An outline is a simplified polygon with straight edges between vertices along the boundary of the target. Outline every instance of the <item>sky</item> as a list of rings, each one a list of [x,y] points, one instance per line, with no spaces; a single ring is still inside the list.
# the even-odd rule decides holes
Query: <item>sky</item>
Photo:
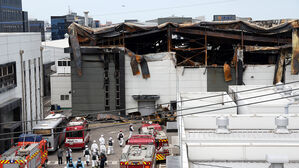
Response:
[[[126,19],[137,19],[140,21],[144,21],[154,19],[161,17],[177,16],[192,17],[205,16],[206,20],[211,21],[214,14],[234,14],[240,17],[251,17],[255,20],[257,20],[291,18],[299,19],[299,14],[298,10],[299,4],[299,0],[147,0],[149,1],[143,0],[22,0],[23,6],[23,10],[28,11],[29,18],[33,18],[43,20],[50,22],[50,17],[64,15],[68,13],[70,8],[71,11],[83,16],[83,11],[89,11],[89,15],[95,19],[100,20],[102,24],[107,21],[111,21],[114,23],[118,23],[122,22]]]

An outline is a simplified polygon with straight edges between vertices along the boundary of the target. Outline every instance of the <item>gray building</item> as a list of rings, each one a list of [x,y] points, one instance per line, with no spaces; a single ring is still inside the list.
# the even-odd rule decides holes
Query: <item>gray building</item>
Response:
[[[71,77],[72,99],[72,115],[81,115],[94,114],[90,116],[95,117],[95,114],[100,112],[113,110],[118,114],[125,115],[125,111],[121,110],[125,108],[125,81],[124,58],[124,51],[117,48],[113,49],[109,48],[85,47],[81,47],[82,58],[78,60],[71,53]],[[81,65],[81,73],[77,66],[79,61]]]
[[[214,15],[213,17],[213,21],[227,21],[236,20],[236,15]]]
[[[45,41],[45,30],[44,21],[38,20],[29,20],[29,32],[41,32],[41,40],[44,41]]]
[[[25,29],[26,24],[24,24],[28,19],[27,13],[22,11],[22,1],[20,0],[0,0],[0,32],[22,32],[26,31],[26,27]]]
[[[167,22],[178,23],[178,24],[187,23],[192,23],[192,17],[177,17],[173,16],[173,17],[157,18],[159,19],[157,21],[159,25]]]

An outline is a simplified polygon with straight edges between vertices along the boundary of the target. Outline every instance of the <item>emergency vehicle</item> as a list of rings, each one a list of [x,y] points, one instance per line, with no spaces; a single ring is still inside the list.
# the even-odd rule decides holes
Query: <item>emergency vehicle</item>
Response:
[[[83,117],[75,117],[67,124],[66,131],[65,147],[76,148],[84,148],[88,143],[90,138],[90,134],[88,130],[88,124],[87,120]]]
[[[128,145],[140,145],[138,144],[143,145],[156,145],[155,142],[155,138],[151,135],[144,135],[138,134],[136,135],[132,135],[130,139],[128,139],[127,144]]]
[[[120,168],[155,168],[156,163],[155,156],[155,146],[153,145],[127,145],[123,148],[122,153],[120,160]]]
[[[14,146],[0,156],[0,168],[37,168],[46,167],[46,163],[48,159],[47,143],[46,140],[42,139],[42,136],[34,134],[22,134],[20,137],[16,146]]]
[[[155,138],[156,154],[156,160],[159,161],[165,161],[167,156],[169,155],[169,145],[167,136],[164,131],[158,131],[154,128],[156,127],[149,126],[147,127],[142,127],[141,132],[142,134],[151,135]]]

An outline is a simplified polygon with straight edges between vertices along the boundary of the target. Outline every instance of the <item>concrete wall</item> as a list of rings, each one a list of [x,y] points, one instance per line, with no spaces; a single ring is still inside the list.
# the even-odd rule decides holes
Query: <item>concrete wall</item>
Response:
[[[126,108],[136,108],[136,109],[129,110],[125,111],[128,113],[137,111],[138,103],[137,101],[133,99],[132,95],[157,95],[161,97],[155,103],[164,103],[169,102],[172,100],[176,100],[176,75],[175,64],[173,60],[173,53],[160,53],[158,54],[154,54],[158,56],[156,57],[160,57],[163,59],[156,61],[148,61],[148,65],[150,73],[150,78],[146,79],[143,79],[142,74],[133,76],[130,64],[131,58],[127,55],[125,55],[125,72]],[[149,54],[144,56],[150,56]]]
[[[40,43],[41,45],[40,33],[14,33],[12,34],[4,33],[0,35],[0,64],[3,64],[11,62],[16,62],[16,70],[17,86],[13,89],[7,91],[0,94],[0,102],[2,103],[15,98],[22,98],[21,68],[20,59],[20,50],[24,50],[23,61],[25,61],[26,81],[26,105],[27,117],[26,115],[27,120],[34,119],[40,119],[40,85],[39,80],[40,78],[38,57],[40,57]],[[31,123],[29,123],[26,129],[31,129]],[[35,125],[35,122],[32,122],[33,126]],[[31,82],[31,88],[30,85],[30,80]]]
[[[72,107],[71,103],[72,101],[71,88],[71,75],[69,74],[54,74],[52,75],[51,76],[51,104],[56,104],[60,105],[61,108],[70,108]],[[69,95],[69,100],[61,100],[61,95]]]

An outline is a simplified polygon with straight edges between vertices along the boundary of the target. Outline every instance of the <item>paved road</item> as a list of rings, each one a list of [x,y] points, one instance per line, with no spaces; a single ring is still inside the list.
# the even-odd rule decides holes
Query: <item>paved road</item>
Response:
[[[94,140],[96,140],[99,146],[99,142],[98,139],[100,138],[101,134],[103,134],[106,141],[106,143],[110,136],[114,139],[114,148],[115,154],[107,156],[108,164],[106,167],[113,168],[118,168],[119,166],[118,161],[120,157],[122,149],[118,144],[117,135],[121,128],[124,133],[126,138],[125,139],[128,137],[129,133],[129,125],[123,125],[121,126],[117,126],[105,128],[103,129],[91,130],[91,140],[89,146],[89,148],[93,141]],[[48,167],[51,168],[60,168],[65,167],[65,164],[63,165],[58,165],[57,156],[56,157],[56,152],[52,153],[49,153],[48,159],[49,157]],[[73,161],[77,161],[78,158],[81,157],[83,158],[83,151],[81,150],[73,150],[72,157],[73,155]],[[141,125],[134,125],[135,131],[134,133],[138,134],[137,133],[137,128]],[[102,125],[106,125],[111,123],[106,123],[104,124],[97,124],[97,126]],[[64,152],[63,162],[65,163],[65,153]]]
[[[115,154],[107,156],[108,164],[106,167],[111,168],[119,168],[119,159],[121,155],[122,149],[118,144],[117,135],[120,129],[124,132],[125,136],[125,140],[126,140],[129,134],[129,124],[127,125],[117,126],[104,128],[100,129],[92,129],[90,133],[91,133],[91,140],[89,145],[89,149],[93,141],[95,139],[99,146],[99,140],[98,140],[103,133],[106,142],[111,136],[114,140],[114,148]],[[66,166],[65,163],[66,159],[65,158],[65,152],[64,155],[63,160],[64,164],[62,165],[58,165],[58,162],[56,152],[49,153],[49,157],[48,155],[49,160],[48,164],[48,168],[62,168]],[[83,155],[83,151],[81,150],[73,150],[72,154],[73,158],[73,161],[78,161],[76,160],[81,156],[84,161]],[[113,124],[109,123],[100,123],[95,125],[91,125],[91,127],[95,127],[111,125]],[[138,134],[138,128],[142,125],[140,124],[136,124],[135,123],[134,128],[135,129],[134,134]],[[167,133],[170,143],[172,143],[171,140],[171,136],[175,136],[178,134],[176,133]],[[163,165],[160,165],[156,167],[160,167]]]

